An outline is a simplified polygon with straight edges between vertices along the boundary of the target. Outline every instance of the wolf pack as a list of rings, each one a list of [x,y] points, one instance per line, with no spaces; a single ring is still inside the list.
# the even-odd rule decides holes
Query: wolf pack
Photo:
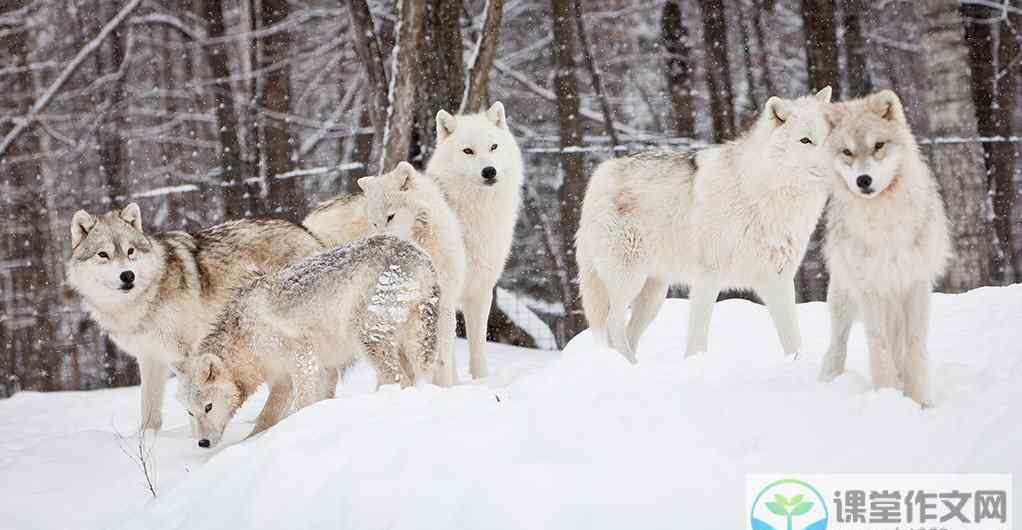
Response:
[[[91,315],[119,347],[137,359],[141,377],[141,428],[160,430],[165,388],[171,371],[178,377],[178,400],[190,416],[192,433],[201,448],[216,446],[239,407],[265,383],[270,391],[249,437],[272,427],[290,412],[332,397],[343,372],[361,359],[374,366],[378,385],[458,385],[454,348],[456,312],[464,316],[472,379],[487,377],[486,332],[493,291],[510,253],[524,178],[523,159],[501,102],[478,114],[436,114],[437,148],[422,172],[405,161],[381,174],[357,179],[362,192],[321,203],[300,224],[278,219],[236,219],[196,232],[147,233],[136,203],[97,216],[80,210],[72,218],[68,282],[81,296]],[[832,103],[830,87],[797,99],[769,98],[751,128],[731,142],[691,151],[648,151],[602,162],[591,176],[583,202],[575,250],[583,309],[593,333],[634,363],[642,335],[658,313],[672,284],[689,287],[687,356],[708,351],[711,309],[722,290],[750,290],[760,297],[774,324],[784,353],[796,357],[801,349],[794,280],[813,232],[826,208],[825,260],[831,276],[827,296],[833,334],[819,377],[827,382],[844,372],[850,328],[857,318],[865,324],[874,387],[897,389],[923,406],[931,404],[927,373],[927,338],[930,294],[951,256],[948,222],[936,182],[921,156],[898,95],[888,89],[860,99]]]

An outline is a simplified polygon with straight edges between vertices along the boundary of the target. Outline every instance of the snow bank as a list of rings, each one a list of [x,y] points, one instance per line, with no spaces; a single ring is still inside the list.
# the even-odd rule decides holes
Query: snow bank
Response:
[[[139,474],[124,474],[127,464],[112,457],[110,431],[64,410],[73,401],[89,399],[129,418],[135,409],[122,407],[126,391],[17,396],[0,404],[0,417],[14,419],[0,428],[0,505],[48,507],[49,513],[21,514],[15,527],[80,527],[71,514],[51,506],[107,506],[92,519],[97,526],[137,529],[416,528],[665,528],[734,529],[744,527],[744,478],[747,473],[918,472],[1022,472],[1022,362],[1018,326],[1022,310],[1022,285],[935,298],[931,350],[937,407],[925,411],[895,392],[870,390],[864,340],[857,328],[850,346],[849,373],[828,385],[815,378],[830,331],[824,304],[799,306],[806,351],[798,362],[784,359],[764,308],[736,299],[716,305],[709,354],[683,360],[687,303],[670,299],[640,346],[639,364],[633,367],[583,333],[561,355],[498,347],[493,366],[500,372],[484,384],[371,392],[371,374],[361,371],[342,397],[302,410],[255,440],[226,447],[213,455],[194,448],[178,406],[171,406],[171,430],[158,441],[159,497],[146,501]],[[250,425],[235,425],[225,443],[236,441]],[[1014,506],[1022,505],[1022,490],[1015,490]],[[250,406],[242,416],[253,418],[258,407]]]

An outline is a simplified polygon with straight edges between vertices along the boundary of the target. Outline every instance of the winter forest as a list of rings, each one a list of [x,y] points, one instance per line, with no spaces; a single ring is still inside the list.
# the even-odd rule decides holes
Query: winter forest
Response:
[[[8,0],[0,5],[0,398],[24,391],[82,390],[138,384],[134,361],[104,336],[65,281],[71,215],[80,208],[96,214],[137,201],[148,231],[193,230],[238,217],[273,216],[299,221],[319,202],[358,190],[355,181],[406,160],[421,168],[432,152],[437,110],[475,112],[501,100],[526,159],[524,200],[510,261],[497,287],[490,319],[489,339],[519,346],[558,349],[587,326],[580,307],[572,245],[586,182],[596,164],[613,156],[658,147],[683,149],[727,141],[746,128],[768,96],[797,97],[831,85],[835,99],[850,99],[888,87],[902,96],[910,123],[940,184],[953,229],[955,258],[938,291],[953,292],[1022,281],[1022,236],[1015,204],[1018,191],[1022,40],[1022,5],[1006,0],[67,0]],[[828,279],[816,236],[796,280],[799,301],[823,300]]]

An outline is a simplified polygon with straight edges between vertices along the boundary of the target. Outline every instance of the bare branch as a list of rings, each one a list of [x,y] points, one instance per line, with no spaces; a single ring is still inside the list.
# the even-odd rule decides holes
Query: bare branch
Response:
[[[486,94],[490,74],[496,55],[497,43],[502,17],[504,0],[487,0],[485,8],[485,20],[477,43],[474,49],[472,63],[466,77],[465,92],[461,102],[459,112],[476,112],[482,107],[484,98]]]

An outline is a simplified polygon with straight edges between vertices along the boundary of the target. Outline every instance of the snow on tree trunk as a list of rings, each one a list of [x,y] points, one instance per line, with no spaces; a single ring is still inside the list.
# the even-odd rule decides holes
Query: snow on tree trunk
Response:
[[[398,163],[408,158],[412,135],[416,103],[415,99],[416,69],[418,55],[424,44],[424,29],[426,0],[399,0],[400,4],[397,41],[394,47],[388,99],[388,118],[383,140],[383,155],[379,170],[387,171]]]
[[[487,0],[484,12],[485,17],[482,29],[474,50],[470,68],[466,77],[465,92],[461,104],[460,112],[476,112],[482,109],[487,97],[490,73],[496,56],[497,45],[503,13],[504,0]]]
[[[367,101],[365,108],[374,130],[371,147],[372,152],[365,155],[372,164],[380,160],[383,147],[383,137],[386,126],[388,103],[388,84],[384,61],[379,40],[368,4],[365,0],[342,0],[342,4],[348,1],[353,46],[362,64],[368,80]],[[367,167],[365,172],[369,173],[375,168]]]
[[[987,188],[982,149],[974,140],[933,144],[930,156],[931,166],[939,182],[952,226],[952,237],[955,244],[954,256],[943,286],[949,291],[959,292],[986,284],[989,280],[993,236],[986,217]],[[959,0],[921,0],[913,4],[923,21],[922,57],[928,72],[929,87],[924,92],[923,107],[928,115],[931,137],[971,139],[977,137],[977,126],[972,95],[970,74],[962,21],[958,12]]]

